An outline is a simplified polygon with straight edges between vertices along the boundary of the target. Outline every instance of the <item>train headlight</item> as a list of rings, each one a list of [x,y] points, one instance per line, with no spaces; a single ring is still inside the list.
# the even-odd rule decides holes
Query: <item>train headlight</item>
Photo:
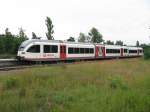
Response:
[[[22,54],[25,54],[25,52],[22,52]]]

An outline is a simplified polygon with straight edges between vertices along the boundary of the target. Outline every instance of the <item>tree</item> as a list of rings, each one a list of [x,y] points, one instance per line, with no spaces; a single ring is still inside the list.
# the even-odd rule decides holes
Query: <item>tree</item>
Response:
[[[32,32],[32,39],[38,39],[38,38],[34,32]]]
[[[14,37],[10,31],[9,32],[9,28],[6,28],[5,31],[5,38],[3,42],[4,42],[5,53],[8,54],[9,54],[13,53],[14,49],[14,45],[15,45],[14,40],[13,36]]]
[[[80,33],[79,35],[78,42],[85,42],[86,38],[85,34],[84,33]]]
[[[6,28],[5,31],[5,36],[8,37],[12,37],[12,35],[10,31],[9,32],[9,28]]]
[[[91,37],[81,32],[80,32],[78,40],[78,42],[91,42]]]
[[[26,33],[25,35],[25,31],[22,27],[20,28],[19,29],[19,38],[23,38],[24,40],[28,39]]]
[[[0,37],[0,54],[5,52],[5,51],[4,38],[1,34]]]
[[[91,38],[91,42],[96,43],[104,42],[103,41],[102,36],[103,38],[102,34],[100,34],[98,30],[96,28],[92,28],[89,33],[89,35]]]
[[[67,39],[67,41],[74,42],[75,42],[75,38],[73,37],[69,37],[71,38]]]
[[[140,45],[139,46],[139,41],[136,41],[136,46],[139,47]]]
[[[48,17],[47,16],[45,23],[46,21],[47,30],[48,30],[46,34],[48,40],[54,40],[53,33],[54,35],[54,32],[53,27],[54,27],[52,23],[52,20]]]
[[[116,41],[115,45],[119,45],[123,46],[123,41],[119,40],[117,41]]]
[[[107,39],[106,44],[110,45],[114,45],[114,42],[110,40],[108,40]]]

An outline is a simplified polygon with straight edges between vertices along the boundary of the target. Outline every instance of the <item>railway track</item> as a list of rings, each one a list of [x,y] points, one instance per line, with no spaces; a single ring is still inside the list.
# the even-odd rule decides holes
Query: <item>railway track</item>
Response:
[[[17,70],[23,69],[36,67],[51,66],[59,66],[72,64],[83,63],[83,61],[75,60],[77,61],[65,61],[53,62],[45,63],[47,62],[43,63],[21,63],[19,62],[15,59],[0,59],[0,71],[4,71]],[[86,62],[91,62],[95,60],[89,60],[87,61],[86,59]]]
[[[15,59],[0,59],[0,71],[5,71],[16,70],[29,68],[38,67],[48,66],[61,65],[59,66],[64,65],[75,64],[80,63],[87,62],[85,63],[90,63],[94,61],[104,61],[113,59],[115,58],[109,58],[107,59],[99,59],[87,60],[79,61],[81,60],[71,61],[61,61],[57,62],[43,63],[21,63],[19,62]],[[126,58],[116,58],[119,59],[128,59]],[[135,58],[137,57],[133,57],[131,58]]]
[[[16,70],[28,68],[31,68],[33,66],[6,66],[4,67],[0,67],[0,71],[3,71]]]

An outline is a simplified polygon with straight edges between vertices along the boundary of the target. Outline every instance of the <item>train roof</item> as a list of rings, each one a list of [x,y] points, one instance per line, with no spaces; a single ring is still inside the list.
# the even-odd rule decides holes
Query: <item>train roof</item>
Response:
[[[108,46],[117,47],[128,48],[131,49],[129,48],[138,49],[136,48],[141,49],[143,48],[139,47],[131,46],[126,46],[114,45],[110,45],[98,43],[92,43],[86,42],[88,43],[78,42],[70,42],[58,40],[46,40],[34,39],[30,39],[32,40],[27,40],[22,43],[20,47],[24,47],[30,44],[31,43],[36,42],[40,42],[51,43],[52,42],[57,43],[61,43],[74,44],[78,44],[91,45],[97,45]]]
[[[75,44],[79,44],[90,45],[95,43],[88,43],[90,42],[85,43],[81,42],[69,42],[58,40],[46,40],[34,39],[30,39],[32,40],[27,40],[22,43],[21,46],[25,46],[24,47],[31,43],[35,42],[39,42],[52,43],[50,42],[58,43],[62,43]]]

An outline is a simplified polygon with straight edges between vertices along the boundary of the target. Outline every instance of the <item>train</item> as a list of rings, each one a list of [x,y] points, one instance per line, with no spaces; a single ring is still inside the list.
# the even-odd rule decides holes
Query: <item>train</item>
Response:
[[[78,60],[95,59],[122,58],[135,57],[139,57],[143,56],[143,48],[139,47],[128,46],[110,45],[103,44],[97,43],[85,43],[73,42],[69,42],[53,40],[45,40],[34,39],[30,40],[27,40],[23,42],[20,46],[18,50],[17,56],[18,60],[27,61],[42,61],[40,62],[47,61],[54,61],[73,60]]]

